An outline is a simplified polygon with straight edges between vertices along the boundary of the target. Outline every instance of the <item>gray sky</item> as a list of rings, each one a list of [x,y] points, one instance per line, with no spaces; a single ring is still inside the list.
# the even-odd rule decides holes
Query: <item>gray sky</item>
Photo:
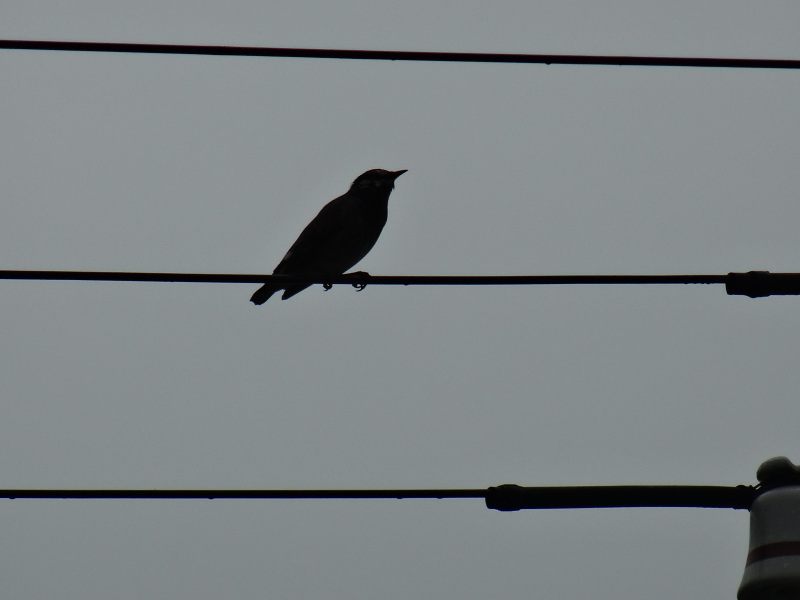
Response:
[[[654,274],[798,270],[797,158],[800,150],[796,71],[375,62],[0,51],[1,268],[268,273],[316,212],[367,168],[407,169],[391,198],[389,222],[378,245],[357,267],[378,274]],[[721,286],[620,287],[388,287],[311,289],[290,300],[256,308],[247,301],[256,285],[1,282],[0,487],[297,488],[483,487],[508,482],[531,485],[754,483],[756,466],[775,454],[798,460],[800,299],[727,297]],[[328,598],[734,598],[747,552],[747,512],[694,509],[620,509],[502,513],[486,510],[481,500],[283,501],[0,501],[0,566],[5,598],[105,599]],[[800,6],[790,2],[319,2],[15,1],[0,6],[1,38],[415,50],[799,58]]]

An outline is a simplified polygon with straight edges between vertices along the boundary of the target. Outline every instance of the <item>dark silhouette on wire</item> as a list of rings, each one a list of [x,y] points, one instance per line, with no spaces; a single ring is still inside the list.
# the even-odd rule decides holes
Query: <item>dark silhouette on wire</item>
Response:
[[[390,171],[373,168],[355,179],[346,193],[329,202],[306,227],[274,270],[273,275],[289,275],[326,278],[341,275],[360,261],[374,246],[386,222],[388,214],[388,201],[396,179],[406,171]],[[277,290],[285,289],[281,299],[286,300],[310,286],[310,282],[291,285],[269,282],[257,290],[250,299],[256,305],[264,304]],[[360,284],[360,290],[367,284]]]
[[[312,58],[369,60],[502,63],[523,64],[561,64],[584,65],[698,67],[714,68],[747,68],[800,69],[800,60],[784,59],[759,59],[692,57],[652,57],[630,56],[485,53],[328,49],[291,48],[130,43],[21,40],[0,40],[0,49],[44,50],[57,51],[169,54],[198,55]]]

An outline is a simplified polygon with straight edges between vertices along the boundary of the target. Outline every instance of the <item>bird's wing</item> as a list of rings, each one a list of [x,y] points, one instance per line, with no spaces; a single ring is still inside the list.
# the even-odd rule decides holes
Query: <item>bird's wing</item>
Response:
[[[292,272],[302,271],[312,266],[318,256],[320,250],[340,228],[346,203],[344,197],[339,197],[326,204],[317,215],[304,229],[275,269],[275,273]]]

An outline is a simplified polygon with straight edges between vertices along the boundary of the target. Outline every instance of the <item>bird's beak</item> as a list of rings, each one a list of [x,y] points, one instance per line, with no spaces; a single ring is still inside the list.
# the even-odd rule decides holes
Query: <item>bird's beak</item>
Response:
[[[393,181],[394,180],[404,173],[408,171],[406,170],[399,170],[391,173],[392,177]]]

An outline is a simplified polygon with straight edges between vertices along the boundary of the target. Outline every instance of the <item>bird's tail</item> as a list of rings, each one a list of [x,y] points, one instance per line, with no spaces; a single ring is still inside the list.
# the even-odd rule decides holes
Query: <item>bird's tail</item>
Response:
[[[257,305],[263,304],[276,292],[283,288],[277,287],[273,284],[265,284],[254,293],[251,298],[250,301]]]
[[[263,304],[274,294],[279,290],[284,289],[282,300],[288,299],[311,286],[311,284],[292,285],[285,287],[267,283],[257,290],[251,297],[250,301],[257,305]]]
[[[304,284],[300,285],[295,285],[286,287],[284,292],[282,296],[282,300],[286,300],[306,289],[312,285],[310,284]]]

